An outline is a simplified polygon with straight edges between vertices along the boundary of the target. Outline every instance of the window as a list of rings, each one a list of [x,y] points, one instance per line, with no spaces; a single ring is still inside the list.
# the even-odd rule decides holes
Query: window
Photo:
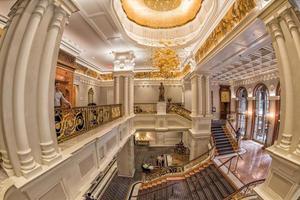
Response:
[[[247,98],[248,96],[246,88],[240,88],[237,93],[238,102],[237,103],[237,128],[239,129],[241,136],[245,136],[246,132],[247,116],[247,106],[248,108]]]
[[[265,85],[259,85],[256,90],[255,93],[255,121],[254,126],[253,139],[258,142],[264,144],[266,143],[267,136],[269,124],[267,117],[267,113],[269,109],[268,91]]]

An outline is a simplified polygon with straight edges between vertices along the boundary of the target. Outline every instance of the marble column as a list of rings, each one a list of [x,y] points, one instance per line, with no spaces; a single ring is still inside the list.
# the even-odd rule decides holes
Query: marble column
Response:
[[[206,117],[210,117],[212,116],[211,111],[211,96],[210,81],[210,77],[209,75],[205,75],[205,98],[206,96],[205,100],[206,104],[205,115]]]
[[[120,76],[114,76],[114,104],[120,104]]]
[[[9,15],[10,17],[8,28],[1,44],[0,55],[1,74],[0,75],[1,104],[0,113],[1,123],[0,127],[3,134],[4,146],[9,156],[4,153],[4,157],[8,157],[11,162],[13,170],[16,176],[22,176],[29,178],[33,176],[41,170],[41,164],[44,164],[44,158],[50,158],[52,153],[56,154],[56,147],[57,143],[54,137],[55,133],[41,132],[38,118],[40,105],[37,99],[41,96],[48,99],[49,95],[43,96],[37,88],[37,79],[41,75],[38,66],[44,52],[43,45],[51,31],[46,30],[50,24],[51,19],[54,14],[54,9],[59,8],[63,9],[69,14],[78,9],[70,0],[58,1],[43,0],[35,1],[22,0],[24,1],[17,1]],[[55,65],[58,53],[54,55],[52,54],[46,56],[51,57],[52,69],[50,76],[55,75]],[[62,31],[56,39],[51,41],[55,44],[50,46],[58,52]],[[51,121],[54,125],[54,116],[53,111],[46,110],[47,118],[46,124]],[[50,84],[52,80],[44,79],[40,84]],[[47,124],[47,129],[54,130],[54,126]],[[46,107],[54,104],[49,103]],[[50,99],[54,100],[53,95]]]
[[[49,106],[51,100],[49,95],[49,91],[51,91],[51,84],[53,84],[53,80],[51,78],[51,70],[56,67],[53,64],[53,59],[56,55],[55,47],[61,40],[60,36],[65,23],[67,17],[67,13],[61,8],[57,7],[54,11],[54,15],[50,24],[44,47],[44,49],[40,66],[40,69],[38,89],[39,94],[38,97],[38,107],[39,105],[38,113],[39,125],[40,131],[39,130],[40,139],[40,143],[42,154],[42,162],[47,165],[52,164],[62,158],[60,154],[55,148],[54,143],[51,134],[55,132],[54,127],[51,127],[51,121],[53,121],[54,116],[49,119],[49,112],[51,112]]]
[[[208,103],[206,102],[210,95],[207,95],[206,79],[203,74],[194,73],[191,78],[192,98],[192,115],[191,113],[192,121],[192,127],[189,131],[189,142],[188,146],[190,147],[190,159],[193,159],[207,151],[211,133],[210,126],[211,128],[211,113],[206,110],[207,106],[210,106],[210,102]]]
[[[198,114],[198,82],[199,76],[196,74],[194,74],[191,78],[191,83],[192,99],[192,108],[191,115],[193,116],[197,116]]]
[[[132,115],[134,115],[134,77],[133,75],[129,77],[129,113],[130,117]]]
[[[198,103],[197,101],[198,105],[198,111],[197,115],[200,117],[203,117],[205,112],[203,108],[204,107],[203,102],[203,96],[204,98],[203,91],[204,91],[203,88],[203,75],[201,74],[197,76],[199,77],[198,78],[197,83],[198,83],[197,88],[197,97]]]
[[[270,199],[287,200],[299,198],[300,184],[300,154],[297,153],[299,149],[300,127],[299,120],[300,102],[299,83],[300,72],[299,67],[300,60],[299,47],[299,35],[300,22],[298,18],[292,16],[295,16],[295,12],[288,0],[279,0],[272,2],[260,16],[265,23],[272,39],[272,43],[275,50],[276,56],[279,62],[278,66],[280,74],[281,94],[281,119],[278,142],[266,149],[272,158],[272,164],[267,179],[264,184],[254,189],[263,199]]]
[[[130,137],[130,138],[120,151],[118,152],[117,157],[118,176],[129,177],[133,177],[135,173],[135,169],[134,152],[134,147],[133,136]]]
[[[124,94],[123,103],[124,115],[127,116],[129,115],[129,105],[128,107],[129,103],[128,104],[129,100],[129,80],[128,76],[126,76],[124,77],[123,90]]]

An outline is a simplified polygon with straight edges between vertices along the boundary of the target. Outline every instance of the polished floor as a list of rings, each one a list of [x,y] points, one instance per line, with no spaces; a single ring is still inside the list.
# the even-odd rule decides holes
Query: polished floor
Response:
[[[250,140],[245,140],[241,142],[241,148],[245,149],[246,151],[247,152],[241,155],[243,159],[239,159],[236,169],[235,171],[235,167],[236,159],[233,159],[232,165],[231,169],[239,180],[243,183],[246,184],[252,182],[256,180],[265,179],[267,176],[271,163],[272,159],[264,149],[262,149],[262,145]],[[223,162],[229,159],[227,158],[223,158],[219,161]],[[227,167],[230,166],[228,162]]]

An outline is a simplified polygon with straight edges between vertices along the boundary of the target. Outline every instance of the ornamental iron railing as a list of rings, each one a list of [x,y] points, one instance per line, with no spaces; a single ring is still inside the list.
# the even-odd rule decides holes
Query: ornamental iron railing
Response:
[[[70,109],[60,108],[55,108],[55,128],[58,141],[60,143],[67,140],[82,134],[95,128],[119,118],[122,117],[122,112],[120,103],[115,105],[105,105],[97,106],[79,107],[75,107]]]

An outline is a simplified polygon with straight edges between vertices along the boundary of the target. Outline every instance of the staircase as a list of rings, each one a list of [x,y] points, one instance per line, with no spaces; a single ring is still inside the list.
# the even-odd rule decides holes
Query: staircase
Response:
[[[234,140],[233,139],[225,130],[225,124],[223,123],[217,122],[213,122],[211,128],[212,134],[216,148],[217,153],[215,154],[219,155],[223,155],[230,154],[236,152],[237,148],[237,145],[236,145]]]
[[[185,175],[184,179],[173,181],[163,180],[158,182],[144,183],[139,192],[137,200],[168,200],[166,199],[175,200],[183,199],[196,200],[221,200],[227,197],[235,192],[236,188],[233,187],[230,182],[227,181],[223,175],[215,165],[210,163],[204,167],[205,168],[201,167],[192,171]]]

